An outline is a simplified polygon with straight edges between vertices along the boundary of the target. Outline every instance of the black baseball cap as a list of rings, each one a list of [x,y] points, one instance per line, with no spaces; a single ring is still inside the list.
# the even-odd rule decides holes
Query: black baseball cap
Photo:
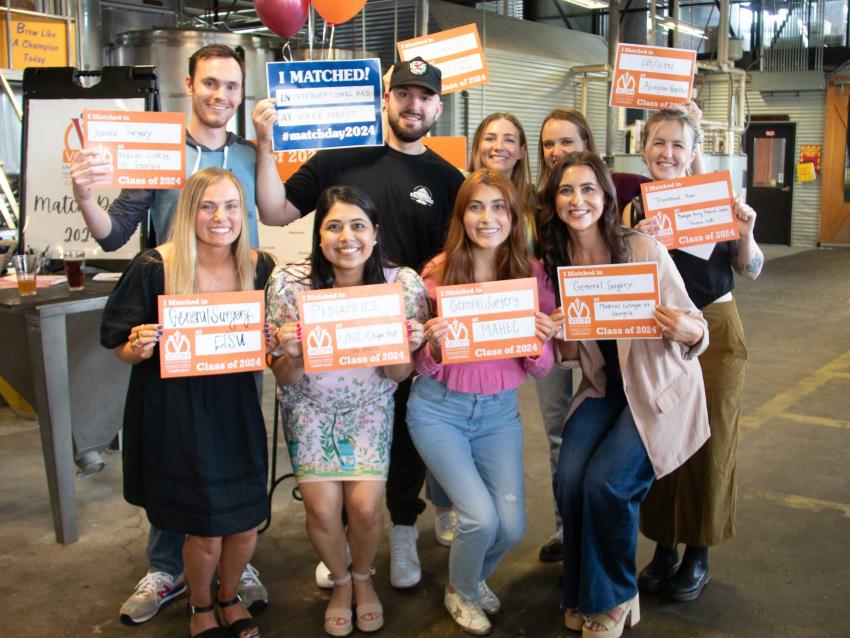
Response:
[[[438,67],[429,63],[420,57],[416,57],[408,61],[396,63],[393,68],[389,89],[408,85],[419,86],[427,89],[440,95],[442,86],[441,80],[442,74]]]

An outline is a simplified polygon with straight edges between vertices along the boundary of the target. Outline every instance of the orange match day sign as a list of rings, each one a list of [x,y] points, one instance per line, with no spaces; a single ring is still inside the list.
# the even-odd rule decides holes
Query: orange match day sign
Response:
[[[476,23],[465,25],[397,43],[400,59],[405,62],[416,57],[421,57],[439,68],[442,73],[442,95],[489,83],[490,79]]]
[[[264,310],[264,291],[254,291],[192,294],[188,295],[162,295],[158,296],[159,322],[164,328],[159,344],[161,378],[197,376],[264,370],[265,343],[263,329],[265,319]]]
[[[565,318],[566,340],[578,340],[646,338],[662,338],[654,315],[656,307],[659,303],[657,263],[653,262],[638,263],[567,267],[558,267],[559,287]]]
[[[319,372],[410,363],[402,284],[388,283],[298,292],[296,296],[302,329],[302,345],[306,372]]]
[[[669,249],[681,248],[739,239],[739,230],[734,211],[733,191],[729,170],[640,184],[646,218],[659,216],[661,232],[654,236]]]
[[[618,47],[609,102],[609,106],[649,109],[660,109],[678,103],[685,103],[690,99],[696,65],[696,51],[688,50],[619,43]]]
[[[185,180],[185,115],[180,113],[138,112],[93,110],[85,109],[83,113],[83,145],[87,148],[100,148],[100,156],[112,160],[113,182],[95,184],[95,186],[109,188],[136,188],[153,189],[182,188]]]
[[[453,363],[534,356],[542,353],[542,344],[535,334],[535,314],[538,309],[538,293],[536,277],[520,279],[436,287],[437,315],[449,321],[449,331],[441,346],[443,363]]]

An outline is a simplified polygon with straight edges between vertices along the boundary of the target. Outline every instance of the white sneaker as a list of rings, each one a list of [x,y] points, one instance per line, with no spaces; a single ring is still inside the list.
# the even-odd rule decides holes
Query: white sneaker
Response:
[[[455,624],[459,626],[462,630],[474,635],[488,635],[492,630],[492,626],[489,620],[479,604],[474,602],[469,601],[456,592],[450,591],[447,589],[444,596],[444,605],[454,619]]]
[[[268,604],[268,593],[262,582],[260,581],[258,571],[248,562],[241,576],[237,592],[243,604],[253,613],[258,613],[264,610]]]
[[[331,590],[334,586],[332,575],[328,567],[320,560],[315,570],[315,580],[316,584],[320,589]],[[346,543],[346,550],[347,564],[350,568],[352,559],[351,556],[350,547]]]
[[[421,581],[421,568],[416,545],[418,537],[418,531],[414,526],[402,525],[392,525],[390,532],[390,581],[393,588],[403,589],[416,586]]]
[[[434,530],[435,538],[438,544],[446,547],[450,547],[454,537],[457,524],[457,513],[452,507],[451,509],[437,510],[435,514]]]
[[[486,583],[485,581],[481,581],[478,586],[478,591],[479,597],[478,604],[485,613],[489,615],[494,615],[498,614],[501,608],[501,604],[499,599]]]
[[[138,582],[133,593],[120,608],[120,619],[124,624],[133,625],[143,623],[153,618],[164,605],[186,591],[186,586],[183,575],[175,576],[159,571],[151,570]]]

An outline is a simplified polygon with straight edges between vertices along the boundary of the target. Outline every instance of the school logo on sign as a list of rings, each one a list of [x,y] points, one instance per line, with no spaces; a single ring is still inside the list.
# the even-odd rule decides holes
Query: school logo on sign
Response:
[[[658,236],[668,236],[673,234],[673,227],[672,222],[669,216],[664,213],[657,215],[659,227]]]
[[[186,335],[182,333],[178,330],[167,337],[164,344],[165,358],[166,361],[183,361],[191,359],[191,345],[189,340]]]
[[[455,319],[448,325],[449,333],[446,340],[445,345],[448,348],[468,348],[470,345],[469,335],[467,327],[456,319]]]
[[[576,298],[568,307],[567,312],[568,322],[573,325],[591,324],[590,310],[587,304],[583,300]]]
[[[333,352],[330,333],[319,324],[307,335],[307,342],[308,354],[312,356],[331,355]]]
[[[634,76],[630,73],[626,72],[617,79],[616,93],[624,95],[635,95],[635,88],[636,84]]]

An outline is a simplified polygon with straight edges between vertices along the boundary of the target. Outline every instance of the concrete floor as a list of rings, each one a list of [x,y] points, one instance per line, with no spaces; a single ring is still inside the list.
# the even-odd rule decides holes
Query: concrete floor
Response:
[[[637,638],[653,636],[709,637],[782,635],[787,637],[850,636],[846,603],[850,594],[850,364],[850,250],[797,251],[772,247],[764,273],[758,283],[739,282],[737,296],[748,337],[750,362],[746,385],[745,422],[740,448],[737,538],[711,551],[712,581],[698,602],[672,605],[644,596],[641,623],[625,635]],[[0,604],[5,611],[0,636],[74,637],[89,636],[152,638],[187,635],[183,598],[145,625],[129,628],[118,622],[118,608],[146,569],[145,550],[148,525],[142,511],[123,502],[119,456],[107,455],[108,468],[98,475],[76,481],[81,540],[69,547],[55,544],[37,426],[2,408],[0,412]],[[536,552],[553,527],[548,465],[533,386],[522,388],[522,409],[526,430],[528,530],[523,543],[508,556],[489,583],[504,603],[504,611],[495,619],[493,636],[575,636],[563,628],[558,605],[558,566],[538,563]],[[316,559],[304,532],[303,507],[289,496],[289,482],[275,496],[271,529],[261,536],[254,562],[270,592],[271,607],[259,618],[264,636],[322,636],[321,619],[327,596],[312,584]],[[448,552],[433,541],[431,511],[420,519],[423,583],[413,591],[396,592],[388,585],[388,556],[386,542],[378,555],[376,585],[385,607],[387,623],[381,635],[407,637],[460,636],[441,606]],[[641,566],[651,556],[651,545],[641,538],[638,561]]]

